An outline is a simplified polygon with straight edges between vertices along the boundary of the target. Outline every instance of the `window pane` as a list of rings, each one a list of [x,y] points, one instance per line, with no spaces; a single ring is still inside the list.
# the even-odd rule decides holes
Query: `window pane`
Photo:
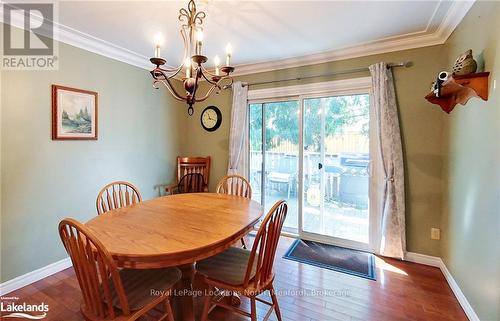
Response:
[[[296,231],[298,226],[298,162],[299,140],[299,105],[298,101],[286,101],[282,102],[274,102],[264,104],[265,119],[264,118],[265,136],[265,184],[264,188],[265,198],[264,204],[266,212],[279,200],[284,199],[288,202],[288,212],[286,220],[284,224],[285,229]]]
[[[252,199],[260,203],[261,203],[261,191],[262,155],[262,104],[249,104],[249,123],[250,131],[249,129],[250,159],[250,169],[249,178],[252,189]]]
[[[368,243],[369,219],[369,201],[368,196],[369,176],[368,169],[370,161],[369,150],[369,95],[363,94],[308,99],[304,99],[304,172],[303,227],[305,231],[364,243]]]

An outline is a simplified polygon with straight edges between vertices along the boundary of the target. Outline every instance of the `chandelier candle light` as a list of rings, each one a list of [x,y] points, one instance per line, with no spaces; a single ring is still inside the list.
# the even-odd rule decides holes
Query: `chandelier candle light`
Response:
[[[209,60],[206,56],[202,55],[203,35],[203,30],[202,26],[203,20],[206,16],[205,12],[197,12],[194,0],[190,0],[187,9],[183,8],[179,10],[179,21],[182,22],[180,31],[184,44],[184,56],[183,63],[179,66],[175,68],[166,68],[161,66],[166,65],[166,60],[161,57],[161,46],[163,42],[163,38],[160,33],[155,36],[155,46],[154,57],[149,60],[156,66],[150,73],[154,80],[153,85],[157,90],[162,83],[173,96],[177,100],[186,102],[188,106],[188,114],[193,116],[194,110],[193,105],[197,102],[205,101],[214,91],[218,93],[222,90],[231,87],[233,80],[230,74],[236,69],[231,66],[232,44],[226,44],[226,65],[220,68],[220,57],[214,56],[214,72],[208,70],[202,65]],[[186,91],[184,95],[179,94],[170,81],[182,72],[184,67],[185,73],[182,79]],[[199,81],[203,79],[211,85],[203,97],[196,97]]]

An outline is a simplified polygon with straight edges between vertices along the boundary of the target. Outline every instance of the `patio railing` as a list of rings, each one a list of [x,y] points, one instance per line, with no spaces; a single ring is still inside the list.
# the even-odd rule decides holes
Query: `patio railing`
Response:
[[[342,205],[349,205],[359,208],[366,208],[368,203],[369,158],[367,153],[346,153],[344,154],[325,154],[325,158],[322,164],[324,168],[325,196],[327,201],[335,201]],[[271,151],[266,153],[265,184],[265,190],[280,189],[282,184],[286,186],[287,198],[298,191],[298,157],[297,153]],[[320,182],[320,175],[319,164],[321,160],[320,153],[310,152],[304,152],[304,191],[307,197],[308,190],[317,190]],[[250,151],[250,178],[253,189],[257,194],[261,191],[262,151]]]

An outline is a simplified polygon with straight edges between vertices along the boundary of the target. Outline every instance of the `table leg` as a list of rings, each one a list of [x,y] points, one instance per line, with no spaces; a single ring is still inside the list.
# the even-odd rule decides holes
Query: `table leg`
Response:
[[[178,266],[182,273],[182,277],[176,288],[177,288],[178,295],[174,298],[175,304],[175,321],[195,321],[194,312],[194,302],[192,294],[192,287],[194,276],[194,264],[187,264],[187,265]]]

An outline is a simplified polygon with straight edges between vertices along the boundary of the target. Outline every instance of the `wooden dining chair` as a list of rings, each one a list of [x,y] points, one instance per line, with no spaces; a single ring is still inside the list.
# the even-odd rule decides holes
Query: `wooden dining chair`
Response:
[[[100,191],[97,197],[96,202],[96,206],[98,215],[114,209],[129,206],[137,203],[142,201],[142,199],[139,190],[132,184],[128,182],[124,181],[115,181],[104,186]]]
[[[238,175],[229,175],[223,177],[219,182],[217,186],[216,191],[218,193],[239,196],[251,199],[252,195],[252,190],[251,186],[247,180],[243,177]]]
[[[82,314],[86,320],[99,321],[104,320],[131,321],[145,315],[161,304],[163,308],[161,320],[174,321],[170,300],[170,293],[172,286],[182,277],[179,269],[175,268],[153,269],[149,270],[119,269],[110,254],[103,245],[91,232],[86,226],[71,218],[66,218],[59,223],[59,233],[65,248],[71,259],[80,288],[82,292],[83,301],[80,308]],[[159,291],[162,295],[154,296],[150,293],[152,289]]]
[[[206,186],[203,175],[199,173],[191,173],[183,176],[180,181],[175,192],[176,194],[189,193],[198,193],[206,191]]]
[[[211,156],[201,157],[185,157],[177,156],[177,163],[176,182],[172,184],[164,185],[158,185],[159,190],[163,189],[167,195],[175,194],[179,183],[182,177],[187,174],[196,173],[200,173],[204,178],[205,184],[204,191],[208,193],[208,188],[210,173]]]
[[[285,201],[281,200],[274,205],[264,219],[256,235],[251,251],[235,247],[230,248],[222,253],[197,263],[196,268],[197,272],[204,276],[205,281],[209,287],[203,308],[201,321],[207,321],[209,312],[215,307],[219,306],[233,311],[248,317],[253,321],[257,320],[256,300],[271,307],[263,319],[268,320],[274,309],[278,320],[282,320],[277,298],[273,285],[274,275],[273,268],[274,260],[282,227],[287,213],[287,205]],[[217,296],[212,296],[216,289],[234,292],[249,298],[251,302],[251,309],[250,313],[239,308],[227,304],[217,299]],[[266,291],[270,291],[272,303],[256,297]]]
[[[219,182],[216,189],[216,192],[222,194],[233,195],[247,198],[251,200],[252,194],[252,190],[251,186],[247,180],[243,177],[238,175],[229,175],[223,177]],[[244,238],[242,238],[241,241],[242,246],[245,250],[247,247]]]

